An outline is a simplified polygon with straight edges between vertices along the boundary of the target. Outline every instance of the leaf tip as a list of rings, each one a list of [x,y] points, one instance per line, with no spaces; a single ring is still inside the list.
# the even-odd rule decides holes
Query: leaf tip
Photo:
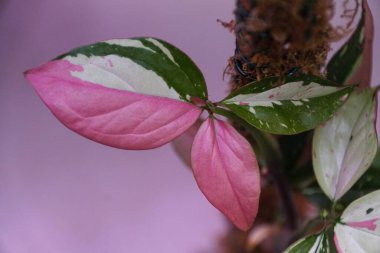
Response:
[[[36,75],[37,69],[35,68],[31,69],[29,69],[23,72],[23,74],[24,78],[30,82],[32,82],[33,78]]]

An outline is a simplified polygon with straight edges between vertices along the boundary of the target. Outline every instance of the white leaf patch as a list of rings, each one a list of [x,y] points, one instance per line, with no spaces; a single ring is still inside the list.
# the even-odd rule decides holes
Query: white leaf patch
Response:
[[[339,253],[379,253],[380,237],[380,191],[375,191],[351,203],[342,214],[341,223],[335,226],[335,243]]]
[[[104,42],[111,45],[116,45],[124,47],[132,47],[144,49],[152,52],[156,52],[155,51],[148,47],[144,46],[142,42],[138,40],[130,39],[112,39]]]
[[[251,94],[241,94],[229,99],[223,102],[226,104],[239,104],[243,103],[250,106],[254,106],[273,107],[274,104],[281,105],[281,101],[290,101],[296,106],[303,106],[305,102],[309,102],[309,98],[324,96],[338,91],[344,88],[340,87],[323,86],[317,83],[313,82],[307,85],[303,85],[304,83],[302,80],[297,82],[293,82],[287,83],[278,87],[271,89],[261,93]]]
[[[369,167],[375,156],[377,151],[377,140],[375,126],[375,101],[371,90],[365,90],[360,93],[352,93],[350,97],[344,105],[337,111],[335,116],[324,124],[316,129],[313,142],[313,165],[318,182],[323,190],[331,199],[338,200],[347,192]]]
[[[80,79],[109,88],[125,90],[146,95],[160,96],[180,100],[179,94],[172,88],[170,88],[163,78],[153,71],[147,69],[128,58],[122,57],[116,55],[100,56],[94,56],[88,57],[79,53],[77,56],[70,56],[63,58],[73,64],[83,67],[83,71],[71,71],[71,75]],[[132,41],[134,45],[141,42],[133,40],[122,40],[123,46],[128,41]]]

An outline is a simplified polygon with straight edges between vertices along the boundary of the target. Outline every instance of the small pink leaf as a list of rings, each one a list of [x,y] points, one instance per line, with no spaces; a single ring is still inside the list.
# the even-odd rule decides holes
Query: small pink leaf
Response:
[[[110,87],[80,79],[72,73],[82,73],[83,67],[79,65],[75,65],[65,60],[56,60],[27,72],[26,77],[33,85],[39,95],[55,116],[70,129],[90,139],[109,146],[126,149],[148,149],[157,147],[169,142],[187,130],[197,119],[201,112],[199,108],[189,103],[165,97],[148,95]]]
[[[193,145],[191,157],[194,175],[199,187],[209,201],[224,214],[241,230],[248,230],[251,226],[256,216],[258,210],[260,190],[260,178],[259,167],[252,149],[247,140],[243,137],[231,126],[227,123],[216,119],[209,118],[203,123],[196,136]]]

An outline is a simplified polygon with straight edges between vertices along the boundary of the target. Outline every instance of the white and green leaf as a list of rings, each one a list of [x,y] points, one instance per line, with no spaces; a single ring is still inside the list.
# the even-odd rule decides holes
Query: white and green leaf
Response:
[[[360,92],[356,92],[352,93],[347,102],[337,111],[335,116],[324,124],[318,127],[315,131],[313,142],[313,164],[316,177],[319,184],[327,196],[333,200],[338,200],[349,190],[370,166],[376,155],[377,149],[377,139],[375,125],[375,120],[376,116],[375,109],[375,97],[371,89],[367,89]]]
[[[301,239],[290,246],[289,247],[284,253],[329,253],[329,242],[326,234],[322,233],[323,234],[309,236]]]
[[[136,38],[134,39],[115,39],[84,46],[73,50],[47,63],[26,72],[25,75],[44,102],[55,116],[69,128],[87,138],[109,146],[126,149],[148,149],[158,147],[167,143],[179,136],[195,123],[202,111],[200,107],[208,97],[204,79],[201,73],[189,57],[173,46],[163,41],[152,38]]]
[[[61,60],[66,60],[73,64],[82,66],[83,70],[71,74],[76,77],[88,82],[97,83],[110,88],[125,90],[142,94],[165,97],[190,102],[192,98],[199,98],[203,100],[207,100],[207,90],[204,78],[200,70],[187,55],[172,45],[159,39],[146,37],[147,38],[115,39],[84,46],[73,50],[57,58]]]
[[[295,77],[287,78],[282,86],[276,86],[280,79],[273,77],[264,79],[260,81],[249,84],[231,94],[222,103],[237,115],[252,125],[261,130],[277,134],[295,134],[312,129],[329,119],[345,100],[353,88],[351,87],[338,87],[332,82],[318,77],[310,76]]]
[[[380,191],[375,191],[355,201],[348,206],[341,216],[341,222],[336,225],[334,230],[335,234],[335,244],[339,253],[355,253],[359,252],[372,253],[377,253],[380,251],[379,247],[380,243]]]

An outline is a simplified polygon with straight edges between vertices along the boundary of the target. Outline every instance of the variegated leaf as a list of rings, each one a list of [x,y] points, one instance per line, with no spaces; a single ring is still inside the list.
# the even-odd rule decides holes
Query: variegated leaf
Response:
[[[340,223],[336,225],[334,230],[335,234],[334,238],[336,247],[339,253],[356,253],[360,252],[367,253],[376,253],[380,252],[379,244],[380,246],[380,191],[375,191],[351,203],[342,214]]]
[[[287,78],[282,86],[274,86],[279,82],[278,78],[269,78],[256,82],[250,84],[234,92],[222,102],[226,106],[237,115],[252,125],[261,130],[277,134],[294,134],[306,131],[312,129],[321,124],[332,116],[335,111],[343,102],[347,96],[353,89],[349,87],[336,87],[334,83],[317,77],[308,76],[293,78]]]
[[[190,101],[207,100],[207,92],[202,74],[189,57],[173,46],[161,40],[150,38],[138,38],[136,39],[122,39],[105,41],[75,49],[42,66],[27,72],[26,77],[32,84],[45,103],[57,118],[68,127],[78,133],[88,138],[104,144],[120,148],[131,149],[145,149],[157,147],[166,143],[180,135],[196,121],[202,111]]]
[[[66,54],[62,55],[57,59],[69,61],[72,64],[81,66],[84,71],[71,73],[82,80],[99,84],[112,88],[117,88],[147,95],[159,96],[181,100],[190,102],[192,98],[196,98],[207,99],[207,90],[203,76],[198,68],[187,55],[172,45],[159,39],[151,38],[134,38],[130,39],[115,39],[97,43],[75,49]]]
[[[325,234],[321,234],[319,235],[314,235],[301,239],[290,246],[284,253],[328,253],[330,252],[329,247],[329,242],[326,235]]]
[[[215,119],[208,118],[201,126],[196,136],[193,144],[191,157],[192,161],[192,166],[195,178],[200,189],[211,203],[225,215],[241,230],[248,230],[251,226],[256,216],[258,210],[260,190],[260,178],[259,167],[255,155],[249,142],[235,130],[232,126],[225,122]]]
[[[365,87],[370,85],[372,69],[372,56],[374,29],[373,18],[367,0],[363,0],[363,10],[361,19],[356,29],[347,42],[336,53],[330,61],[327,67],[327,78],[340,84],[360,84],[361,87]]]
[[[375,127],[375,98],[373,92],[368,89],[360,92],[356,92],[352,93],[348,100],[337,112],[335,116],[323,125],[317,128],[314,135],[313,144],[313,164],[315,173],[319,184],[327,196],[333,200],[338,200],[345,194],[370,166],[377,152],[377,139]]]

